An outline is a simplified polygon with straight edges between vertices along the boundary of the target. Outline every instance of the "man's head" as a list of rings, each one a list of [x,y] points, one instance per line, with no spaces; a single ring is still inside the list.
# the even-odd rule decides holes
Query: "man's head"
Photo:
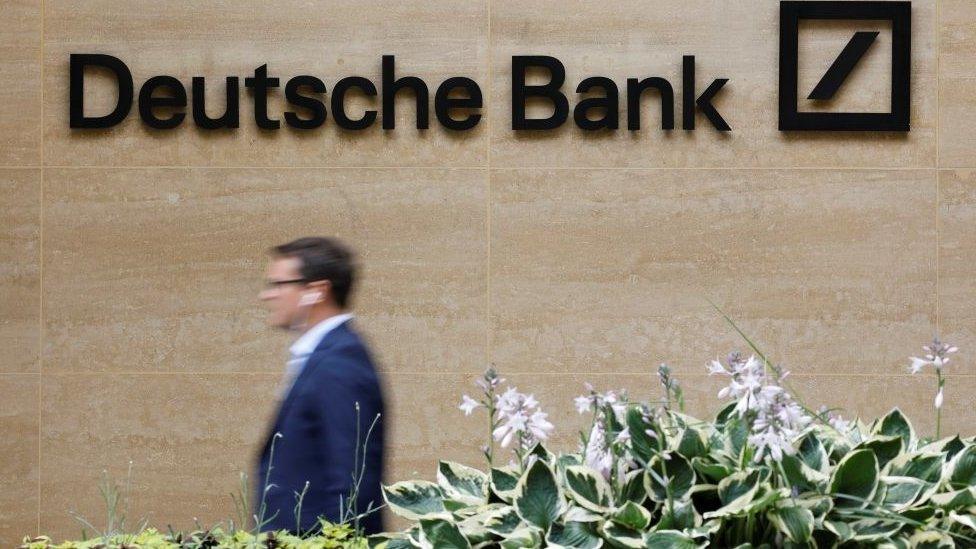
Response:
[[[301,327],[339,313],[347,307],[354,283],[356,270],[352,252],[336,239],[324,237],[305,237],[274,247],[270,250],[271,258],[266,277],[266,287],[259,295],[270,311],[268,322],[273,326],[289,329]]]

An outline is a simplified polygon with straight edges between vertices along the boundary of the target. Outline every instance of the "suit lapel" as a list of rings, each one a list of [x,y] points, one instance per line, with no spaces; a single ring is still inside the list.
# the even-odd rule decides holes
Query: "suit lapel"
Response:
[[[287,413],[293,402],[295,393],[300,384],[308,376],[323,354],[348,332],[348,325],[350,321],[346,321],[328,332],[319,343],[314,351],[309,355],[303,368],[292,384],[280,405],[275,419],[271,424],[265,437],[265,442],[263,447],[262,454],[267,453],[273,435],[280,430],[280,424]]]

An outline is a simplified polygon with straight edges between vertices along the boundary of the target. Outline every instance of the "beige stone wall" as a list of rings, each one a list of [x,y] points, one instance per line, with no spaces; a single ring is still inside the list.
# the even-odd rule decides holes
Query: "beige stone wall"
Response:
[[[779,133],[776,128],[778,2],[733,0],[517,1],[194,2],[6,0],[0,14],[0,345],[0,545],[10,546],[24,533],[78,536],[70,509],[101,523],[96,481],[103,469],[120,478],[133,460],[131,520],[146,515],[155,525],[184,527],[228,517],[239,470],[247,471],[273,401],[288,339],[265,328],[257,296],[268,246],[302,234],[338,234],[359,248],[366,271],[357,299],[360,322],[381,360],[390,404],[390,479],[432,474],[437,456],[477,463],[482,422],[461,416],[455,405],[475,375],[492,362],[522,389],[536,392],[559,426],[557,446],[570,447],[577,422],[570,402],[586,381],[643,395],[657,391],[650,372],[665,360],[686,385],[691,413],[714,412],[717,382],[704,376],[704,361],[743,345],[707,303],[708,298],[723,307],[790,371],[804,398],[871,417],[897,405],[907,409],[922,432],[931,432],[933,380],[906,375],[907,359],[936,332],[962,347],[952,371],[944,420],[947,430],[976,434],[976,159],[976,4],[970,0],[913,1],[912,132],[904,134]],[[265,61],[277,77],[314,74],[331,86],[344,75],[378,77],[381,54],[396,54],[398,74],[417,74],[433,85],[454,74],[475,78],[486,92],[486,117],[475,130],[454,136],[436,126],[422,133],[411,128],[410,98],[399,101],[398,130],[341,133],[330,120],[322,130],[259,132],[244,98],[240,130],[209,135],[187,124],[175,131],[151,132],[133,114],[115,130],[85,133],[68,130],[68,54],[108,52],[128,62],[138,86],[152,75],[243,77]],[[664,75],[679,83],[681,54],[697,54],[699,82],[729,77],[717,106],[734,129],[722,136],[699,117],[699,130],[588,135],[571,126],[543,135],[517,135],[510,130],[510,57],[515,54],[553,54],[565,63],[571,86],[584,76],[637,77]],[[884,104],[887,65],[877,49],[838,99],[852,108]],[[813,82],[833,56],[829,39],[805,41],[800,82]],[[823,36],[844,35],[844,26],[828,25]],[[95,89],[96,101],[108,106],[112,94]]]

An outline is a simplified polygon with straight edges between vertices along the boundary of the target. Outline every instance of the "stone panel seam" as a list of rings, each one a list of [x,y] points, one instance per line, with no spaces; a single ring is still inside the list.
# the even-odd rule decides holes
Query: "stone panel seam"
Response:
[[[40,96],[39,143],[39,161],[41,165],[40,173],[39,212],[38,275],[39,279],[38,288],[39,295],[38,302],[38,365],[37,410],[37,474],[36,497],[37,502],[36,517],[36,535],[41,535],[41,512],[42,508],[41,497],[42,477],[41,452],[43,427],[42,418],[44,341],[44,248],[44,199],[45,172],[43,167],[45,160],[44,154],[45,150],[44,119],[45,119],[44,96],[45,81],[44,76],[44,56],[45,4],[44,0],[40,0],[39,9],[40,39],[39,50]]]

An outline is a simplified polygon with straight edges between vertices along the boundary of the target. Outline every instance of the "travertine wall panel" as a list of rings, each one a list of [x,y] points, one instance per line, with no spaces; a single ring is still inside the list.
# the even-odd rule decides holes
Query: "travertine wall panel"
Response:
[[[922,434],[932,434],[934,379],[907,374],[908,359],[937,332],[962,349],[950,368],[943,429],[975,435],[976,353],[976,165],[976,9],[969,0],[913,0],[911,130],[908,134],[777,131],[779,3],[708,0],[540,1],[274,2],[190,2],[18,0],[4,4],[0,32],[0,332],[0,450],[0,546],[14,545],[24,533],[77,538],[80,526],[67,511],[104,522],[96,484],[103,469],[119,480],[133,460],[131,518],[184,527],[230,518],[239,471],[248,472],[270,416],[289,338],[268,329],[258,301],[268,247],[302,234],[335,234],[357,247],[364,267],[355,309],[383,369],[389,411],[388,480],[434,476],[437,458],[480,464],[485,420],[458,412],[459,394],[478,391],[470,381],[490,362],[519,389],[535,393],[557,426],[553,446],[570,449],[585,420],[571,405],[587,380],[600,389],[625,388],[635,397],[659,397],[653,371],[660,362],[672,364],[685,388],[688,412],[705,417],[718,409],[720,380],[703,375],[705,361],[746,346],[707,302],[721,306],[791,375],[792,385],[808,405],[846,408],[845,415],[871,418],[896,405],[907,411]],[[68,54],[111,53],[129,64],[137,87],[153,75],[207,76],[209,113],[222,112],[224,76],[248,77],[262,63],[280,79],[311,73],[331,88],[342,76],[365,75],[379,85],[381,55],[396,54],[397,76],[420,75],[432,90],[448,76],[470,76],[485,92],[484,118],[472,132],[446,132],[432,116],[430,130],[415,130],[413,96],[397,97],[396,130],[340,131],[331,115],[322,129],[261,131],[254,124],[251,98],[241,82],[241,128],[230,131],[147,130],[134,107],[125,123],[105,131],[72,131],[68,126]],[[658,98],[644,97],[641,132],[582,132],[570,120],[556,132],[511,131],[511,56],[554,55],[565,64],[571,109],[579,79],[601,74],[624,86],[626,77],[664,76],[675,86],[677,130],[662,132]],[[881,109],[887,102],[889,28],[879,25],[882,34],[832,104],[818,108]],[[694,133],[681,129],[681,55],[696,55],[697,93],[715,78],[731,79],[714,103],[734,131],[721,135],[700,115]],[[801,25],[800,87],[817,82],[849,34],[874,24],[808,22]],[[91,74],[87,97],[91,115],[111,108],[116,94],[104,75]],[[287,109],[279,88],[269,102],[273,117]],[[379,108],[381,101],[358,98],[349,109]],[[626,128],[625,92],[620,101],[621,128]],[[546,114],[545,104],[531,103],[530,114]]]

